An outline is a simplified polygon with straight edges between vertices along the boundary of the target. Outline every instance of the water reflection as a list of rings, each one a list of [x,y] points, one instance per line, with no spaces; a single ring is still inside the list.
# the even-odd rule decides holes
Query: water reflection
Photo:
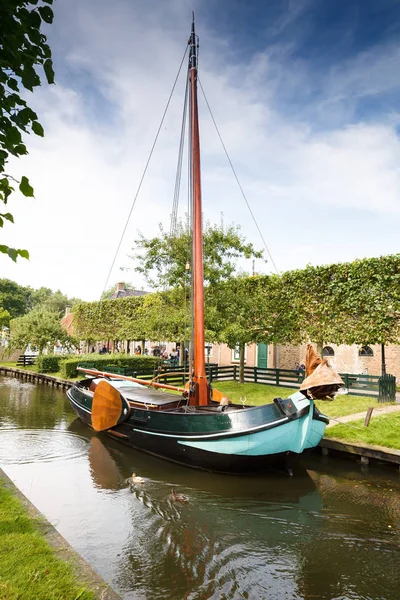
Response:
[[[50,462],[72,460],[87,454],[88,444],[87,439],[69,433],[65,431],[53,430],[44,430],[16,429],[8,428],[0,432],[0,464],[30,464],[34,462]]]
[[[17,427],[31,429],[49,429],[66,427],[74,418],[73,412],[66,407],[64,393],[53,388],[21,381],[17,379],[0,377],[0,427]]]
[[[7,472],[68,540],[123,597],[127,599],[269,599],[335,598],[389,600],[397,598],[399,579],[395,566],[399,560],[400,487],[397,479],[373,472],[366,476],[340,462],[310,459],[296,471],[293,478],[277,473],[266,476],[224,476],[196,471],[168,463],[128,448],[102,434],[92,432],[74,417],[61,391],[11,381],[0,386],[0,451]],[[188,495],[189,502],[183,505],[171,501],[171,489]],[[129,487],[126,481],[134,472],[144,478],[144,483]]]

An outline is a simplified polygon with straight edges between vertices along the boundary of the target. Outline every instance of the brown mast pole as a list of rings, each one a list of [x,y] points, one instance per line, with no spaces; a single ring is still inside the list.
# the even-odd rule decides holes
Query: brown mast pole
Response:
[[[194,366],[193,380],[195,385],[195,391],[194,404],[199,405],[208,405],[208,386],[206,377],[204,349],[205,344],[204,337],[204,285],[203,262],[202,218],[201,195],[200,162],[200,150],[198,116],[197,87],[197,43],[194,24],[194,15],[193,15],[190,43],[189,60],[190,98],[191,132],[191,168],[192,190],[192,217],[193,239],[192,243],[193,279],[193,292]]]

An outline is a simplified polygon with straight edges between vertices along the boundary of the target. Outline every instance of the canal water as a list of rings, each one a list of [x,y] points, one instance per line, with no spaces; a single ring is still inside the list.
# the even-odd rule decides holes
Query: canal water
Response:
[[[103,435],[96,434],[77,421],[62,391],[0,377],[0,464],[7,474],[68,541],[124,599],[135,600],[224,600],[228,599],[281,600],[313,599],[326,600],[398,600],[400,596],[400,483],[397,471],[383,468],[361,473],[358,464],[313,456],[302,460],[293,477],[278,473],[260,476],[225,476],[199,472],[173,465],[127,448]],[[125,480],[134,472],[146,481],[130,489]],[[171,500],[172,490],[186,495],[189,501],[182,505]]]

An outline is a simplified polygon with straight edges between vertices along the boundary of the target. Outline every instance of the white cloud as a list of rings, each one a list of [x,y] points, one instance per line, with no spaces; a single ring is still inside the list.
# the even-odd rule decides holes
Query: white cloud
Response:
[[[26,173],[35,186],[36,200],[17,198],[9,205],[16,218],[16,225],[4,228],[4,242],[31,250],[31,262],[14,264],[0,256],[1,275],[35,287],[45,285],[89,300],[99,297],[185,47],[191,14],[184,1],[145,4],[88,0],[57,5],[53,49],[58,59],[61,84],[38,91],[31,99],[46,129],[46,138],[29,138],[30,156],[10,165],[16,175]],[[365,244],[365,232],[373,231],[376,219],[398,224],[400,202],[398,116],[382,114],[369,121],[354,122],[354,96],[390,91],[394,85],[392,67],[399,62],[399,49],[395,46],[375,48],[337,67],[318,80],[319,98],[305,107],[296,104],[296,90],[317,88],[308,64],[303,61],[291,61],[289,50],[282,44],[258,53],[247,64],[229,63],[230,49],[225,39],[211,37],[198,26],[201,39],[201,79],[224,140],[263,234],[280,269],[300,268],[308,262],[328,262],[397,251],[397,235],[390,228]],[[182,104],[182,98],[176,97],[163,127],[156,151],[114,269],[110,282],[125,278],[143,284],[134,274],[121,274],[117,267],[130,264],[127,256],[138,228],[146,235],[156,234],[158,221],[167,222],[172,203]],[[261,242],[237,188],[208,114],[201,125],[204,205],[207,216],[218,222],[223,211],[225,220],[242,224],[243,233],[260,248]],[[321,230],[331,238],[356,211],[363,216],[363,229],[352,228],[351,240],[342,235],[340,244],[321,243]],[[291,93],[294,113],[279,107],[279,97]],[[91,114],[88,92],[96,99],[96,113]],[[80,84],[86,78],[88,90]]]

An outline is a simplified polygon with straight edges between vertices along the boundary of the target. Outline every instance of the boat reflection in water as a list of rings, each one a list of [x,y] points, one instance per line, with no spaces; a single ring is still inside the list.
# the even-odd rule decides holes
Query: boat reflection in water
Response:
[[[93,432],[91,436],[90,464],[93,483],[104,493],[123,494],[130,509],[124,516],[125,527],[131,531],[124,539],[113,585],[127,598],[189,598],[193,599],[248,598],[267,599],[284,598],[329,600],[342,597],[356,600],[397,599],[398,573],[392,566],[400,560],[400,506],[399,484],[379,473],[363,480],[356,468],[343,471],[344,465],[331,460],[325,467],[317,457],[309,461],[310,470],[299,467],[292,478],[279,473],[262,476],[229,476],[190,470],[154,458],[133,450],[128,451],[116,442]],[[189,496],[189,503],[183,504],[170,502],[172,489]],[[126,480],[134,471],[146,481],[130,490]],[[81,436],[89,433],[79,420],[71,426]]]
[[[326,462],[316,455],[302,459],[308,470],[297,470],[294,477],[271,473],[266,476],[228,476],[187,469],[128,448],[102,434],[95,434],[78,420],[70,425],[73,414],[61,391],[41,386],[29,386],[0,378],[0,462],[8,475],[78,552],[111,584],[124,600],[160,599],[189,600],[230,598],[235,600],[306,599],[393,600],[398,599],[400,551],[400,482],[393,471],[370,467],[368,474],[361,474],[358,464],[331,458]],[[125,480],[134,472],[145,479],[145,483],[130,490]],[[188,504],[171,503],[172,489],[189,497]]]
[[[126,592],[134,589],[138,597],[166,598],[171,597],[171,577],[174,582],[175,598],[220,598],[224,593],[229,597],[251,597],[251,591],[257,589],[260,597],[265,597],[269,588],[276,589],[276,577],[284,573],[291,574],[287,583],[290,590],[293,566],[302,558],[298,552],[304,530],[311,531],[316,517],[322,509],[322,501],[314,482],[305,469],[298,468],[295,479],[278,472],[263,476],[230,476],[189,470],[122,447],[116,442],[89,430],[77,419],[68,429],[82,435],[90,436],[89,463],[91,476],[95,487],[110,493],[124,493],[130,501],[126,528],[132,530],[122,548],[118,575],[114,583],[116,589]],[[126,481],[133,471],[145,479],[144,483],[129,487]],[[173,502],[171,498],[172,489],[187,496],[189,500],[187,504]]]

